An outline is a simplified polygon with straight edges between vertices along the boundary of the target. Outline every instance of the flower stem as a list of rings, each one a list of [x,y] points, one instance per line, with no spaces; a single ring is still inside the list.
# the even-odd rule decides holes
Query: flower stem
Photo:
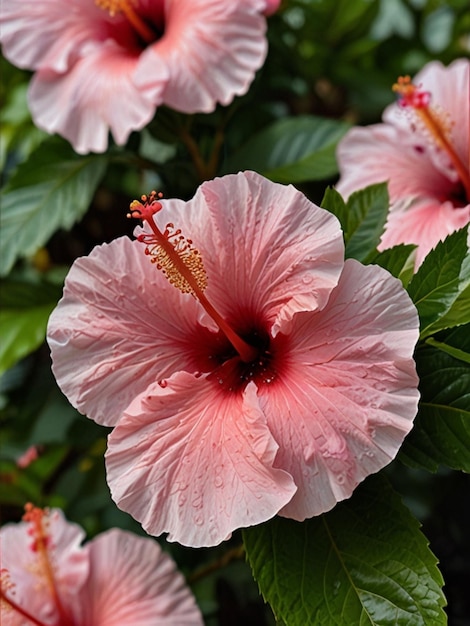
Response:
[[[228,565],[232,561],[238,560],[243,558],[245,554],[245,549],[243,545],[240,545],[228,551],[221,557],[215,561],[207,565],[202,567],[186,578],[190,586],[204,578]]]
[[[191,136],[186,127],[182,126],[179,129],[179,134],[181,139],[185,145],[191,157],[200,181],[203,182],[209,179],[207,165],[201,155],[197,144],[193,137]]]

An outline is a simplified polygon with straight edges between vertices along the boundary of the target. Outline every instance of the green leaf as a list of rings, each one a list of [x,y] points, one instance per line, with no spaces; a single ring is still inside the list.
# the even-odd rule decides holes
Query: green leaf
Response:
[[[243,536],[249,562],[264,598],[271,606],[277,619],[282,619],[289,626],[304,626],[311,623],[317,626],[350,625],[438,626],[447,622],[442,608],[446,602],[440,588],[443,581],[426,539],[419,529],[419,524],[382,476],[372,476],[356,490],[351,499],[340,503],[330,512],[301,523],[277,517],[262,525],[244,530]]]
[[[389,271],[392,275],[401,280],[405,288],[414,274],[414,256],[415,245],[410,245],[400,244],[376,254],[368,260],[371,264],[376,264]]]
[[[27,96],[28,84],[25,82],[14,86],[13,88],[7,90],[7,101],[0,112],[0,168],[4,173],[9,171],[8,162],[8,154],[14,152],[16,161],[19,158],[26,158],[48,135],[43,131],[37,128],[32,122],[27,102]]]
[[[224,168],[225,173],[248,169],[252,169],[277,182],[292,183],[325,179],[336,175],[338,171],[335,154],[337,144],[351,126],[347,123],[313,116],[297,116],[299,117],[282,119],[265,128],[253,137],[229,159]]]
[[[340,222],[345,240],[348,236],[348,211],[346,203],[339,192],[333,187],[327,187],[321,202],[321,207],[327,210],[336,216]]]
[[[29,159],[18,167],[2,194],[2,219],[0,275],[6,275],[18,258],[34,254],[40,246],[44,245],[53,233],[60,228],[70,228],[87,210],[97,186],[104,174],[108,157],[104,155],[96,155],[78,156],[65,140],[54,137],[43,142],[31,155]]]
[[[421,339],[425,338],[443,329],[470,322],[470,258],[467,242],[467,227],[454,233],[438,244],[427,256],[408,286],[408,292],[419,312],[421,329]]]
[[[416,354],[417,369],[420,379],[421,401],[413,429],[406,439],[400,453],[400,459],[409,465],[435,472],[441,464],[455,469],[470,472],[470,323],[439,334],[436,340],[430,339],[420,345]]]
[[[1,286],[2,298],[2,309],[0,313],[0,325],[2,329],[2,341],[0,345],[0,374],[4,373],[18,361],[32,352],[40,346],[45,338],[47,323],[50,314],[57,302],[61,294],[61,289],[55,285],[43,282],[37,283],[7,280],[2,282]]]
[[[326,190],[321,206],[337,216],[343,229],[346,247],[345,254],[347,258],[354,258],[360,261],[369,260],[379,244],[380,238],[383,232],[389,208],[389,199],[386,183],[379,183],[368,187],[352,194],[346,204],[337,191],[330,188]]]

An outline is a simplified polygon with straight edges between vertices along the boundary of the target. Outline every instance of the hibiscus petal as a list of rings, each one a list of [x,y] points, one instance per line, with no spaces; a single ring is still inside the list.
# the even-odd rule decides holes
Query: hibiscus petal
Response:
[[[106,13],[96,7],[93,2],[88,3],[81,0],[67,0],[66,5],[63,0],[50,0],[32,3],[28,0],[11,0],[3,3],[0,17],[1,31],[1,40],[5,57],[19,67],[33,70],[40,69],[64,72],[74,63],[83,47],[94,41],[103,41],[108,35],[105,21]]]
[[[131,79],[138,60],[136,54],[129,52],[110,40],[100,46],[90,50],[87,55],[77,61],[66,74],[62,74],[41,70],[36,73],[31,82],[29,93],[29,102],[32,115],[36,124],[50,133],[58,133],[70,141],[78,153],[101,152],[106,150],[108,143],[108,132],[110,129],[117,144],[125,144],[131,131],[143,128],[153,118],[156,107],[161,101],[157,94],[161,92],[166,81],[165,73],[160,72],[159,80],[154,79],[151,95],[137,89]]]
[[[155,218],[161,228],[170,220],[192,239],[202,255],[208,277],[207,296],[223,316],[232,320],[236,308],[254,312],[271,324],[274,335],[281,322],[285,324],[298,310],[315,310],[325,305],[331,291],[337,283],[344,261],[344,249],[342,235],[337,218],[315,205],[293,187],[273,183],[253,172],[243,172],[203,183],[192,200],[185,204],[172,200],[162,201],[164,208]]]
[[[291,478],[285,471],[271,467],[278,448],[266,425],[266,420],[258,405],[255,386],[250,383],[243,394],[232,394],[219,388],[217,381],[194,377],[186,373],[177,373],[162,386],[152,385],[131,404],[109,438],[106,459],[108,482],[113,498],[120,508],[131,513],[152,536],[169,531],[168,540],[195,547],[216,545],[230,536],[233,530],[257,524],[273,517],[291,498],[296,489]]]
[[[119,529],[113,529],[98,536],[89,543],[90,572],[86,585],[78,596],[76,612],[80,617],[78,624],[99,624],[103,626],[147,626],[154,623],[163,626],[202,626],[203,622],[202,617],[193,597],[182,576],[176,569],[174,562],[164,553],[156,542]]]
[[[66,280],[63,297],[50,317],[48,328],[48,339],[53,361],[53,370],[59,385],[74,406],[99,423],[110,426],[114,425],[127,405],[152,382],[166,376],[177,370],[188,368],[195,371],[188,349],[184,350],[185,342],[190,342],[201,306],[190,296],[184,296],[167,282],[163,275],[150,263],[141,243],[122,237],[109,244],[96,247],[89,256],[78,259],[72,267]]]
[[[415,264],[416,269],[420,266],[425,257],[438,243],[452,233],[468,224],[470,220],[470,204],[465,207],[457,208],[450,202],[441,203],[433,198],[419,200],[407,207],[392,207],[388,219],[385,231],[378,250],[383,250],[402,243],[411,243],[417,245]]]
[[[162,64],[170,70],[171,78],[166,87],[163,98],[165,104],[177,110],[188,113],[213,111],[217,103],[229,104],[235,96],[246,92],[254,77],[255,71],[260,68],[266,56],[267,46],[265,37],[266,21],[260,13],[267,7],[264,0],[246,0],[224,3],[219,0],[195,0],[177,2],[173,0],[167,4],[164,36],[142,55],[135,77],[138,87],[146,87],[152,83],[155,65]]]
[[[57,618],[57,611],[55,603],[51,597],[49,583],[37,552],[32,549],[33,538],[28,531],[31,527],[30,523],[22,522],[18,524],[6,524],[0,531],[2,558],[2,569],[8,570],[11,582],[15,585],[13,598],[15,602],[39,619],[46,621]],[[50,538],[48,545],[49,560],[53,566],[55,587],[60,590],[61,601],[66,607],[84,583],[88,574],[88,550],[79,546],[86,535],[78,525],[66,521],[61,510],[53,509],[47,516],[47,531]],[[24,619],[20,618],[17,622],[12,620],[12,624],[24,625]]]
[[[337,288],[333,292],[326,308],[317,313],[300,313],[294,318],[291,335],[290,365],[279,382],[269,387],[261,386],[257,392],[270,429],[279,445],[275,466],[287,470],[294,478],[299,490],[279,514],[299,520],[316,515],[332,508],[336,502],[350,497],[357,484],[370,474],[378,471],[393,459],[412,426],[418,404],[417,377],[412,356],[419,332],[417,311],[399,281],[377,266],[364,266],[353,260],[347,260]]]
[[[448,195],[454,187],[453,183],[434,166],[431,156],[431,150],[422,137],[412,137],[409,130],[395,128],[381,123],[367,127],[350,129],[338,146],[337,155],[341,176],[336,188],[346,199],[355,191],[379,182],[388,182],[391,203],[405,196],[435,195],[440,197]]]

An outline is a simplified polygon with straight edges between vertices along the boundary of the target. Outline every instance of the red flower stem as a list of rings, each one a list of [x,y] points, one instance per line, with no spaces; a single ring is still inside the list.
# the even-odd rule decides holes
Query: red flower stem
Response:
[[[258,354],[257,350],[242,339],[231,327],[215,309],[203,293],[193,275],[186,265],[175,251],[173,245],[165,238],[152,219],[147,221],[156,237],[159,244],[164,250],[181,276],[187,281],[196,297],[211,318],[215,321],[217,325],[235,349],[243,361],[248,363],[254,360]]]

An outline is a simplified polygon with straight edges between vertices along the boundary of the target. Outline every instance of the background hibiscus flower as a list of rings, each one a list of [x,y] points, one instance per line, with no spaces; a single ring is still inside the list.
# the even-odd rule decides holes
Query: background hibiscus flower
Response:
[[[119,529],[112,529],[97,536],[81,547],[85,532],[77,525],[66,521],[61,511],[56,509],[47,512],[27,505],[24,521],[17,524],[8,524],[0,530],[2,549],[2,578],[0,612],[3,626],[16,626],[33,623],[40,626],[59,623],[66,626],[200,626],[203,622],[193,597],[170,557],[164,553],[156,542]]]
[[[399,101],[386,109],[383,116],[384,123],[351,130],[339,144],[337,153],[341,177],[336,189],[346,197],[354,191],[376,182],[388,181],[391,205],[388,221],[379,249],[385,249],[401,243],[417,244],[416,267],[420,265],[426,255],[439,241],[470,222],[470,60],[459,59],[446,68],[439,62],[430,62],[413,80],[414,87],[408,87],[416,95],[399,93]]]
[[[218,103],[226,105],[237,95],[245,93],[266,56],[267,44],[265,37],[266,23],[263,11],[273,12],[279,3],[265,0],[242,0],[238,2],[221,2],[217,0],[97,0],[52,0],[32,4],[26,0],[12,0],[2,6],[0,19],[3,53],[14,65],[36,71],[29,89],[29,104],[35,124],[51,133],[58,133],[68,139],[78,153],[106,151],[109,129],[117,144],[125,144],[131,131],[143,128],[153,117],[157,107],[163,104],[185,113],[212,112]]]

